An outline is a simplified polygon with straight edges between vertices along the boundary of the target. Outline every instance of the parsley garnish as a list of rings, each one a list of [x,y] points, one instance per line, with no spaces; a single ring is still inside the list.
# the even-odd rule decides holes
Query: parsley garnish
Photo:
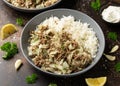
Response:
[[[18,54],[18,49],[16,43],[8,42],[4,43],[0,48],[0,49],[6,53],[4,54],[6,55],[2,56],[2,58],[7,60],[8,59],[9,59],[15,55],[17,52]]]
[[[17,18],[16,20],[16,24],[17,24],[21,26],[23,25],[23,18]]]
[[[64,50],[65,50],[65,47],[63,43],[61,45],[61,49]]]
[[[109,32],[107,36],[109,38],[113,40],[117,40],[117,33],[115,32]]]
[[[51,83],[47,86],[57,86],[57,84]]]
[[[26,77],[26,81],[28,84],[32,84],[36,82],[37,78],[38,80],[37,74],[34,74],[30,75]]]
[[[115,68],[116,72],[120,72],[120,62],[118,62],[115,66]]]
[[[96,0],[91,2],[91,7],[95,10],[97,10],[95,11],[99,10],[101,5],[100,0]]]

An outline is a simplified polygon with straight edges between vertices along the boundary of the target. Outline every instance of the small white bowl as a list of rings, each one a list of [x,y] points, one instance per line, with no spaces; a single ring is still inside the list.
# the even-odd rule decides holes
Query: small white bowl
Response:
[[[103,20],[109,23],[116,24],[120,23],[120,7],[118,6],[109,6],[103,10],[101,14]]]

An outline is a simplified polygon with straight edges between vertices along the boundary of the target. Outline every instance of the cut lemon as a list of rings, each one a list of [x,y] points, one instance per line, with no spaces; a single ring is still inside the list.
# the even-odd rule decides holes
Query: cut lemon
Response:
[[[17,31],[17,29],[15,25],[11,24],[8,24],[4,25],[1,29],[0,33],[1,37],[1,39],[5,39],[6,38]]]
[[[86,78],[85,80],[88,86],[104,86],[105,82],[106,84],[107,78],[108,77],[99,77],[97,78]]]

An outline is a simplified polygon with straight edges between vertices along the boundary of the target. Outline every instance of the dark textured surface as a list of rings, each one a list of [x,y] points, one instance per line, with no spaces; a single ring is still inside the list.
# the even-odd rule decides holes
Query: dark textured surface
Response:
[[[120,73],[117,73],[114,68],[114,65],[118,62],[120,61],[120,49],[116,52],[111,55],[115,55],[117,58],[116,60],[112,62],[107,60],[103,55],[101,58],[101,59],[97,65],[89,71],[83,74],[76,77],[66,78],[60,78],[47,76],[40,73],[32,67],[31,66],[26,60],[23,56],[21,52],[20,47],[19,49],[19,54],[15,55],[15,57],[7,61],[6,61],[1,58],[0,59],[0,86],[49,86],[47,85],[51,82],[57,83],[58,85],[59,86],[86,86],[85,81],[84,79],[88,77],[94,77],[107,76],[108,78],[107,82],[105,86],[120,86]],[[104,33],[106,41],[106,44],[105,53],[108,53],[112,47],[116,44],[118,44],[120,47],[120,41],[119,43],[120,37],[120,25],[115,25],[109,24],[103,21],[101,18],[100,14],[103,9],[109,5],[111,5],[111,4],[120,6],[120,4],[119,0],[101,0],[102,6],[99,12],[95,11],[90,7],[90,2],[93,0],[63,0],[63,2],[58,6],[55,8],[66,8],[73,9],[84,12],[85,13],[93,18],[101,27]],[[32,14],[19,12],[12,9],[5,5],[2,0],[0,0],[0,26],[1,28],[4,24],[11,23],[16,24],[16,18],[21,17],[25,20],[25,23],[34,16],[37,14]],[[0,41],[0,45],[7,41],[12,41],[17,43],[19,47],[20,37],[21,32],[23,28],[23,27],[15,25],[19,28],[19,31],[6,39],[2,41],[1,39]],[[25,82],[25,78],[28,74],[29,75],[33,73],[37,73],[39,76],[39,78],[35,84],[30,85]],[[18,58],[22,59],[23,63],[23,65],[19,71],[17,73],[14,68],[14,64],[15,62]],[[109,31],[113,31],[117,33],[118,35],[118,40],[116,41],[111,40],[107,38],[107,34]],[[2,57],[3,53],[4,52],[0,52],[0,57]],[[112,1],[114,2],[111,2]]]

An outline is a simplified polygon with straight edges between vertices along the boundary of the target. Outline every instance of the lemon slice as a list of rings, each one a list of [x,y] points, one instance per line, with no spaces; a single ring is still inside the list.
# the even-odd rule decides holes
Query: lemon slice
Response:
[[[108,77],[99,77],[97,78],[86,78],[85,80],[88,86],[104,86],[105,82],[106,84],[107,78]]]
[[[17,29],[15,25],[11,24],[7,24],[5,25],[1,28],[0,34],[1,38],[1,39],[5,39],[6,38],[17,31]]]

